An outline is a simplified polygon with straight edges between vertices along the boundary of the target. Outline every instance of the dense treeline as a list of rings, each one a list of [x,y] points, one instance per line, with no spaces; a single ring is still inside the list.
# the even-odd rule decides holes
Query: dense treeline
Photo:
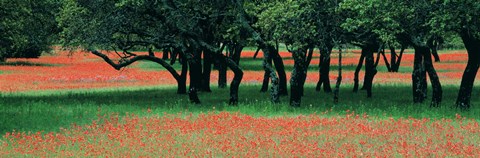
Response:
[[[319,79],[316,90],[328,93],[333,92],[336,99],[341,81],[341,67],[335,90],[331,87],[329,78],[332,49],[343,49],[347,44],[361,48],[362,52],[355,74],[354,92],[360,90],[358,73],[365,64],[365,76],[362,89],[367,90],[367,97],[373,97],[372,87],[380,59],[385,60],[389,72],[398,72],[404,50],[413,47],[415,55],[414,69],[412,73],[412,86],[413,102],[418,103],[424,102],[427,97],[427,74],[432,86],[431,107],[440,106],[442,99],[442,86],[432,62],[441,61],[436,50],[447,45],[457,47],[461,41],[467,50],[469,58],[467,67],[463,76],[456,104],[460,108],[469,108],[473,83],[480,64],[480,36],[479,32],[480,2],[473,0],[461,0],[457,1],[441,0],[417,1],[391,0],[305,0],[301,1],[287,0],[208,0],[204,1],[186,0],[66,0],[56,3],[48,1],[14,1],[26,5],[15,5],[7,0],[2,0],[0,11],[1,16],[0,30],[1,54],[6,58],[10,52],[27,52],[17,49],[32,46],[40,48],[38,52],[45,51],[43,47],[51,45],[50,40],[39,40],[45,43],[31,42],[22,37],[26,34],[42,39],[29,31],[44,35],[45,27],[52,31],[47,38],[58,37],[60,43],[66,48],[82,48],[102,58],[116,70],[141,60],[148,60],[159,64],[166,68],[177,81],[179,95],[188,93],[191,101],[195,103],[201,103],[196,92],[201,91],[209,92],[212,65],[219,70],[219,87],[226,87],[226,76],[227,67],[235,73],[234,78],[230,86],[230,104],[238,103],[238,93],[243,74],[240,58],[243,48],[247,46],[256,46],[264,54],[263,65],[265,72],[263,85],[261,91],[268,91],[270,85],[271,102],[279,102],[280,97],[290,94],[290,105],[300,107],[304,89],[306,75],[315,49],[320,50]],[[286,74],[282,59],[279,54],[279,43],[285,44],[294,59],[294,67],[290,80],[290,92],[288,92]],[[139,48],[149,50],[150,54],[137,54],[132,51]],[[178,73],[171,65],[179,61],[183,66]],[[113,58],[101,50],[113,50],[119,58]],[[160,50],[164,52],[162,57],[155,56],[154,50]],[[33,4],[46,7],[35,13],[36,8]],[[186,82],[187,74],[191,78],[188,89]],[[388,51],[392,55],[389,60],[385,55]],[[11,20],[22,16],[26,20]],[[39,25],[28,25],[33,21]]]

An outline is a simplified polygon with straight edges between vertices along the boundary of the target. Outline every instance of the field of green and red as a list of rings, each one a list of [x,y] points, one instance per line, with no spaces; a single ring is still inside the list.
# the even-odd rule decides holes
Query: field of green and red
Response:
[[[9,59],[0,66],[0,157],[207,157],[480,157],[480,98],[475,86],[472,96],[473,108],[467,111],[452,108],[467,59],[466,51],[440,51],[441,62],[434,63],[444,90],[444,100],[441,108],[430,108],[428,101],[423,104],[412,104],[411,73],[413,65],[413,54],[409,50],[404,56],[399,73],[388,73],[385,64],[381,61],[374,81],[373,98],[367,98],[364,92],[352,93],[353,73],[361,53],[356,50],[345,53],[343,61],[343,78],[339,104],[333,104],[332,95],[315,91],[315,84],[318,80],[318,53],[316,53],[309,69],[302,107],[294,108],[288,105],[288,97],[283,97],[281,105],[269,103],[269,94],[259,92],[263,76],[262,59],[252,59],[254,52],[250,51],[243,52],[240,66],[245,72],[240,89],[240,100],[237,106],[227,105],[228,89],[217,89],[218,72],[212,71],[212,93],[199,93],[202,105],[189,104],[188,96],[175,94],[176,82],[168,72],[155,63],[141,62],[119,71],[111,67],[98,57],[87,53],[78,52],[73,54],[58,50],[37,59]],[[293,60],[288,52],[282,52],[288,76],[293,68]],[[332,59],[331,83],[335,82],[338,54],[334,53]],[[229,81],[234,73],[228,72]],[[172,67],[179,70],[178,63]]]

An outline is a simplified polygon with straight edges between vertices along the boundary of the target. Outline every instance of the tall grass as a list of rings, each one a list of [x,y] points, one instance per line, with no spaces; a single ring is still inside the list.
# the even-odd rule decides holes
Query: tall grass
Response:
[[[240,100],[237,106],[227,105],[229,90],[214,88],[212,93],[200,92],[201,105],[191,104],[188,100],[188,96],[175,94],[176,88],[171,86],[163,87],[145,87],[90,90],[46,91],[37,92],[9,93],[0,95],[0,134],[11,131],[57,131],[61,128],[66,128],[73,124],[82,124],[89,123],[100,116],[115,113],[122,115],[127,113],[141,116],[148,115],[162,115],[166,113],[191,113],[196,114],[214,111],[225,111],[238,112],[255,116],[268,116],[310,114],[328,111],[328,115],[344,115],[347,110],[359,113],[366,113],[371,116],[401,118],[411,117],[418,118],[454,118],[457,113],[468,118],[480,119],[480,110],[478,106],[480,101],[477,97],[472,98],[473,107],[468,111],[462,111],[452,107],[458,91],[458,87],[448,86],[444,87],[444,100],[441,108],[429,108],[429,100],[422,104],[412,104],[411,86],[400,84],[392,84],[388,85],[374,85],[374,98],[366,98],[365,92],[355,93],[351,92],[352,87],[348,85],[343,86],[340,93],[340,104],[333,104],[332,95],[321,92],[316,92],[313,85],[306,85],[301,107],[293,108],[288,105],[288,97],[282,97],[282,104],[272,104],[269,100],[269,93],[259,93],[260,85],[241,85],[240,90]],[[478,91],[471,94],[478,97]]]

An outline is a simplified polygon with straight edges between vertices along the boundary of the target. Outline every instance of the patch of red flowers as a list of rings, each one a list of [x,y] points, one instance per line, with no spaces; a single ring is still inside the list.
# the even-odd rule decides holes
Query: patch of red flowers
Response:
[[[391,118],[387,119],[371,118],[366,114],[357,114],[350,112],[343,116],[331,117],[324,117],[318,114],[306,116],[255,117],[237,113],[222,112],[218,113],[199,114],[198,116],[180,114],[176,115],[141,117],[130,115],[121,119],[117,115],[101,119],[85,126],[75,126],[57,133],[21,133],[17,132],[7,133],[0,141],[0,157],[22,156],[47,157],[85,156],[90,157],[179,157],[268,157],[272,156],[287,157],[396,157],[480,157],[480,126],[476,120],[467,120],[458,115],[456,120],[446,119],[441,120],[405,118],[395,119]]]
[[[20,65],[0,65],[0,91],[5,92],[30,91],[34,90],[63,89],[102,88],[109,87],[147,86],[160,85],[176,85],[176,81],[166,70],[156,71],[146,71],[133,65],[118,71],[113,68],[98,57],[88,53],[75,53],[70,55],[66,52],[59,51],[56,55],[51,55],[43,56],[38,59],[8,59],[8,63],[20,63]],[[442,62],[438,63],[434,63],[441,81],[445,84],[459,84],[468,58],[465,51],[451,51],[439,54]],[[401,73],[390,73],[383,71],[378,72],[373,83],[404,83],[409,84],[411,80],[411,72],[402,71]],[[244,71],[244,77],[241,83],[260,84],[263,79],[264,71]],[[360,55],[357,50],[349,50],[343,57],[342,65],[352,67],[357,65]],[[403,58],[401,65],[403,68],[408,67],[410,70],[413,66],[413,53],[406,53]],[[351,69],[344,69],[343,83],[349,84],[353,82],[353,77],[354,71]],[[307,83],[317,83],[319,76],[317,71],[309,71],[307,78]],[[293,61],[291,58],[291,53],[285,52],[280,52],[286,65],[293,65]],[[319,53],[316,51],[310,67],[318,67],[319,60],[318,59]],[[338,54],[333,51],[331,62],[332,66],[338,65]],[[241,54],[246,58],[253,58],[254,51],[246,51]],[[333,67],[330,74],[333,83],[337,76],[336,69]],[[218,81],[218,72],[212,72],[212,84]],[[379,64],[379,67],[386,67],[382,59]],[[229,79],[233,78],[233,73],[229,70],[228,75]],[[360,76],[361,83],[364,74],[362,69]],[[22,67],[22,63],[33,64]],[[287,72],[288,79],[291,72]],[[391,57],[387,52],[386,57]],[[258,57],[262,58],[262,52]],[[263,67],[260,63],[258,66]],[[476,76],[480,78],[480,74]]]

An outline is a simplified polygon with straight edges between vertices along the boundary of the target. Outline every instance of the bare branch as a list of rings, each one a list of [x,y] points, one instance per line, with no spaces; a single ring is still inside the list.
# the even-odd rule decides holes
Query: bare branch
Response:
[[[139,55],[132,58],[128,59],[121,63],[116,64],[116,63],[109,58],[109,57],[102,53],[96,50],[91,50],[92,54],[96,55],[100,57],[106,62],[110,65],[117,70],[119,70],[124,67],[128,66],[137,61],[144,60],[152,61],[161,65],[169,71],[176,80],[180,79],[180,76],[175,69],[162,59],[159,58],[146,55]]]

